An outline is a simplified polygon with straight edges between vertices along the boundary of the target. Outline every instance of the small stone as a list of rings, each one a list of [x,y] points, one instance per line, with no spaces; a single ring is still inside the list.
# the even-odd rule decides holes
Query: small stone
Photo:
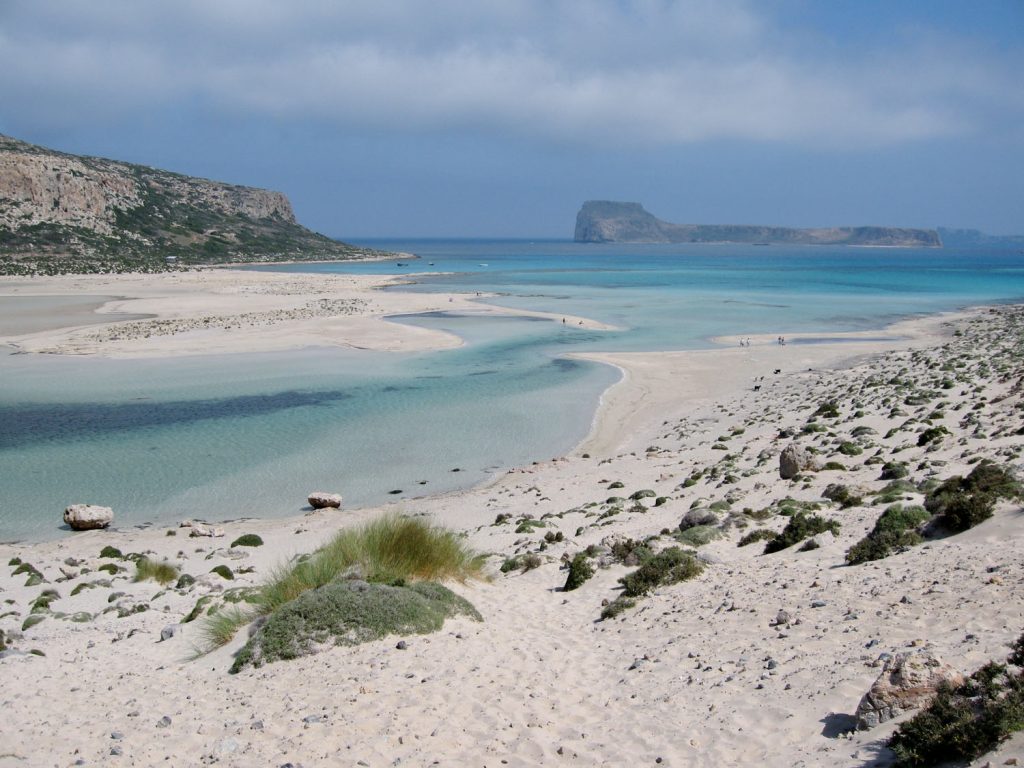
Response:
[[[161,630],[160,641],[165,641],[170,639],[177,635],[181,628],[181,624],[171,624],[166,626]]]
[[[110,750],[109,754],[113,756],[119,756],[123,754],[123,750],[121,746],[115,744]]]
[[[123,732],[118,731],[114,731],[110,733],[110,738],[114,740],[120,740],[124,738]]]
[[[770,623],[771,626],[779,626],[791,623],[791,617],[787,611],[780,609],[777,613],[775,617]]]
[[[395,647],[399,650],[406,650],[408,646],[407,645],[406,641],[402,640],[397,643]]]
[[[171,725],[172,721],[170,717],[165,715],[157,722],[155,727],[160,728],[165,728]]]
[[[810,606],[812,608],[821,608],[827,606],[827,602],[821,599],[818,599],[811,601]]]

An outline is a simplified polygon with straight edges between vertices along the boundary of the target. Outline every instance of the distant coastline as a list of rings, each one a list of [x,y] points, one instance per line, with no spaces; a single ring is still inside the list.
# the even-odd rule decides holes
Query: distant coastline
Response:
[[[730,243],[760,245],[782,244],[793,245],[840,245],[878,247],[942,247],[942,241],[937,230],[872,226],[807,228],[749,225],[674,224],[657,218],[644,209],[640,203],[609,201],[586,201],[576,216],[575,242],[662,243]]]

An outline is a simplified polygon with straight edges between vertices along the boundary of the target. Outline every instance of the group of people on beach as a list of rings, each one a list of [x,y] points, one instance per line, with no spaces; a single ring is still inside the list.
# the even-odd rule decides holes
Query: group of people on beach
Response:
[[[751,342],[750,338],[741,338],[739,342],[741,347],[751,347]],[[777,336],[777,343],[780,345],[785,345],[786,343],[785,337],[781,336]]]

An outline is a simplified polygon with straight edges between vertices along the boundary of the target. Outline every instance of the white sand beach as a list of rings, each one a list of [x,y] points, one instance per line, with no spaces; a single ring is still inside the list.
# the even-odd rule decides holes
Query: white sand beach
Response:
[[[914,482],[966,474],[982,457],[1020,471],[1022,310],[1013,307],[912,320],[872,334],[831,334],[842,342],[777,345],[771,334],[717,350],[592,356],[622,369],[623,379],[605,394],[589,436],[572,454],[509,470],[480,488],[372,509],[303,511],[304,498],[279,519],[222,521],[223,537],[190,537],[188,527],[93,530],[46,542],[0,546],[0,627],[11,652],[1,659],[0,766],[134,765],[589,766],[874,766],[892,762],[884,743],[901,719],[854,731],[854,711],[881,669],[881,655],[927,648],[964,673],[1005,655],[1024,629],[1024,531],[1019,503],[1001,501],[993,517],[964,533],[934,539],[873,562],[848,567],[844,553],[868,532],[885,506],[879,460],[903,462]],[[449,585],[478,609],[484,620],[449,619],[436,634],[393,637],[227,674],[245,636],[197,658],[203,620],[183,621],[202,598],[262,584],[274,568],[323,544],[335,531],[390,511],[417,515],[466,533],[469,545],[488,554],[491,580]],[[126,324],[51,330],[1,340],[31,352],[122,356],[210,353],[329,344],[387,350],[440,348],[458,339],[384,320],[388,315],[442,310],[498,312],[467,297],[376,290],[390,278],[301,276],[214,270],[186,274],[0,281],[3,295],[78,293],[127,297],[103,308],[155,316]],[[660,587],[615,618],[599,620],[603,606],[618,596],[618,579],[636,568],[611,557],[612,544],[645,539],[654,551],[679,544],[673,535],[691,507],[714,511],[707,542],[697,548],[706,569],[694,580]],[[796,546],[765,556],[763,542],[739,547],[739,538],[759,528],[781,531],[789,518],[775,513],[785,498],[821,505],[816,512],[841,526],[805,552]],[[182,588],[132,581],[132,562],[98,556],[105,545],[171,562],[196,581]],[[793,442],[840,466],[781,479],[779,453]],[[578,589],[565,593],[565,560],[592,545],[596,574]],[[1015,737],[978,763],[1002,766],[1024,760],[1024,739]],[[862,500],[845,508],[821,496],[834,483]],[[536,554],[537,568],[498,570],[506,558]],[[34,602],[46,588],[60,594],[26,627]],[[923,493],[905,485],[887,491],[906,504],[921,504]],[[30,587],[11,559],[31,564],[44,580]],[[236,536],[258,533],[263,547],[231,547]],[[919,446],[924,430],[936,425],[948,431]],[[231,582],[210,571],[221,564],[233,569]],[[837,415],[813,415],[831,401]]]

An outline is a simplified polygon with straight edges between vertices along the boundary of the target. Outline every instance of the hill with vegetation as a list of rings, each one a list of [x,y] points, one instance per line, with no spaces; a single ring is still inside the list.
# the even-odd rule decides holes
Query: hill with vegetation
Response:
[[[66,154],[0,135],[0,274],[47,274],[139,271],[158,271],[190,265],[303,260],[342,260],[380,256],[378,252],[340,242],[299,225],[286,196],[278,192],[208,180],[109,159]]]

